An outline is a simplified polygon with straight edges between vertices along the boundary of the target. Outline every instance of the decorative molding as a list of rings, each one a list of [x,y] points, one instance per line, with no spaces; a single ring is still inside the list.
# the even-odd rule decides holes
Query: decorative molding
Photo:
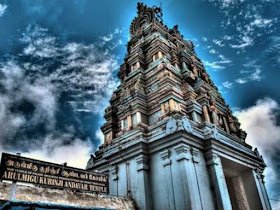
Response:
[[[213,153],[209,156],[207,157],[210,159],[208,159],[206,164],[209,166],[214,165],[221,165],[221,161],[220,156],[216,155],[218,154]]]
[[[219,137],[219,133],[217,129],[215,128],[217,127],[213,127],[211,130],[211,134],[212,138],[217,139],[218,141]]]
[[[176,146],[175,145],[174,149],[177,155],[176,158],[177,161],[185,160],[189,160],[191,159],[190,146],[183,144],[181,144]]]
[[[112,180],[115,180],[113,181],[118,180],[118,167],[116,164],[114,167],[113,165],[110,169],[110,173],[112,176]]]
[[[139,155],[141,156],[136,157],[137,167],[137,171],[146,170],[150,169],[149,168],[148,161],[148,157],[144,155]]]
[[[200,159],[199,150],[195,148],[193,148],[191,149],[192,159],[194,163],[199,163]]]
[[[163,166],[171,165],[172,163],[171,159],[169,158],[170,156],[170,151],[167,149],[159,153],[163,161],[163,163],[162,161]]]

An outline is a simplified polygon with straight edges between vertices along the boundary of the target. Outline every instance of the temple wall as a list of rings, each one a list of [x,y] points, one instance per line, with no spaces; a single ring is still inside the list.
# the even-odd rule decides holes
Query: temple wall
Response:
[[[167,207],[170,209],[214,209],[214,202],[211,194],[209,178],[202,151],[195,149],[195,158],[191,153],[191,149],[188,145],[180,144],[153,154],[151,157],[150,167],[153,199],[153,207],[156,209],[163,209]]]
[[[126,160],[126,163],[117,164],[117,173],[111,171],[110,176],[110,195],[129,196],[139,205],[140,209],[215,209],[214,201],[212,197],[212,193],[210,187],[210,183],[206,165],[202,152],[197,149],[194,149],[194,158],[191,153],[191,149],[188,145],[180,144],[169,148],[158,151],[150,155],[149,160],[138,157]]]

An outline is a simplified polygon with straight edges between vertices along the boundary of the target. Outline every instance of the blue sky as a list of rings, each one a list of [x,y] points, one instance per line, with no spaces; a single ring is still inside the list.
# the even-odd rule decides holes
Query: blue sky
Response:
[[[11,1],[0,0],[0,150],[14,152],[19,151],[31,156],[63,162],[67,161],[74,166],[84,166],[90,153],[97,148],[102,138],[99,128],[103,121],[103,113],[112,92],[118,84],[116,74],[126,52],[126,44],[129,39],[129,26],[136,13],[137,1],[125,0],[115,1],[111,0],[95,1],[86,0],[36,1],[15,0]],[[266,179],[270,195],[273,200],[280,200],[279,187],[280,168],[278,155],[280,151],[280,119],[279,115],[280,93],[279,88],[280,66],[280,13],[278,0],[164,0],[160,1],[142,1],[150,6],[162,3],[164,23],[169,27],[179,24],[179,29],[186,39],[193,41],[197,54],[203,61],[208,72],[227,102],[235,112],[248,134],[247,142],[258,147],[267,162]],[[81,159],[73,159],[73,150]],[[272,201],[274,206],[280,205],[276,201]]]

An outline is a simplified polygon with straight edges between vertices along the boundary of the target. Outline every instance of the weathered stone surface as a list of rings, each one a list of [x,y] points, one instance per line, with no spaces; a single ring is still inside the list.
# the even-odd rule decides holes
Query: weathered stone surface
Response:
[[[84,207],[90,208],[91,207],[107,208],[112,209],[127,210],[131,210],[135,209],[134,202],[130,199],[122,197],[118,197],[105,195],[92,194],[88,193],[82,193],[74,192],[66,190],[61,190],[42,188],[35,187],[29,186],[17,185],[16,192],[16,201],[20,201],[49,203],[65,205]],[[12,185],[7,183],[0,182],[0,200],[10,200],[10,193]]]

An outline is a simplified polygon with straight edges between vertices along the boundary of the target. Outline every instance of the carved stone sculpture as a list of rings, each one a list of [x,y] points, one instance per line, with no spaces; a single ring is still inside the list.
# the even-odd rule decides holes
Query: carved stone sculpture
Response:
[[[210,102],[211,104],[209,108],[209,110],[210,110],[213,122],[215,125],[219,126],[219,120],[218,111],[216,105],[216,101],[214,97],[212,95],[210,98]]]
[[[174,118],[170,118],[166,124],[166,134],[169,134],[174,133],[177,129],[177,123],[175,119]]]

